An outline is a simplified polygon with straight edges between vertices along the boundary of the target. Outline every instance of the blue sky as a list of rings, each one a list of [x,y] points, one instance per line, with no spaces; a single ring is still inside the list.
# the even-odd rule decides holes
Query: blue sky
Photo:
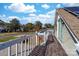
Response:
[[[35,23],[33,22],[37,21],[41,21],[43,24],[48,23],[54,24],[54,22],[55,12],[57,8],[62,8],[68,5],[70,6],[75,5],[77,4],[69,4],[55,3],[0,3],[0,19],[6,22],[9,22],[11,19],[16,18],[20,21],[21,24],[25,24],[29,22]]]

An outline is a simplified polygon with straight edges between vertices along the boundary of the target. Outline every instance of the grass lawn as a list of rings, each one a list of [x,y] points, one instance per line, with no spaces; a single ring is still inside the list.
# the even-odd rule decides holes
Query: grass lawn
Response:
[[[5,42],[11,40],[16,39],[18,35],[26,34],[30,35],[36,33],[34,32],[11,32],[9,33],[0,33],[0,37],[4,37],[5,38],[0,38],[0,42]]]
[[[1,33],[0,36],[6,36],[14,34],[19,35],[19,34],[23,34],[23,32],[11,32],[9,33]]]
[[[17,35],[26,34],[32,34],[36,32],[11,32],[9,33],[1,33],[0,36],[7,36],[13,34]]]
[[[0,42],[5,42],[11,40],[16,39],[16,37],[12,36],[11,36],[4,38],[0,39]]]

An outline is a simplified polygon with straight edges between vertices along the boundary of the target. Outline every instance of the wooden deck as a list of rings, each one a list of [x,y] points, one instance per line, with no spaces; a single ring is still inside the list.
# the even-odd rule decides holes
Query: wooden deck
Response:
[[[36,47],[34,49],[29,55],[30,56],[67,56],[66,52],[64,50],[60,44],[54,36],[50,35],[49,34],[48,39],[45,45],[39,45]]]

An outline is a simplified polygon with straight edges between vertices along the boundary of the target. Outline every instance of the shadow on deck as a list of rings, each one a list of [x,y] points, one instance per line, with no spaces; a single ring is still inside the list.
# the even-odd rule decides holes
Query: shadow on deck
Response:
[[[66,52],[64,50],[60,44],[54,36],[50,35],[49,34],[47,42],[45,42],[47,43],[43,45],[39,45],[35,47],[33,51],[28,55],[31,56],[67,56]]]

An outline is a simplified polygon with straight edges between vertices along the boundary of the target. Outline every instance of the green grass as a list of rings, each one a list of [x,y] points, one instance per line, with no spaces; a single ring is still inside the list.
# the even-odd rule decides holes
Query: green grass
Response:
[[[5,38],[0,38],[0,42],[6,42],[7,41],[16,39],[18,37],[14,37],[18,35],[26,34],[30,35],[36,33],[34,32],[11,32],[9,33],[1,33],[0,36],[4,37]],[[9,36],[12,34],[16,34],[13,36]]]
[[[1,33],[0,36],[8,36],[12,34],[20,35],[23,34],[32,34],[36,32],[10,32],[8,33]]]
[[[0,36],[7,36],[13,34],[20,35],[18,34],[22,34],[24,33],[15,32],[12,32],[8,33],[1,33]]]
[[[0,42],[4,42],[15,39],[17,38],[13,36],[9,36],[11,37],[5,37],[7,38],[0,39]]]
[[[36,32],[27,32],[25,33],[29,35],[30,34],[34,34]]]

